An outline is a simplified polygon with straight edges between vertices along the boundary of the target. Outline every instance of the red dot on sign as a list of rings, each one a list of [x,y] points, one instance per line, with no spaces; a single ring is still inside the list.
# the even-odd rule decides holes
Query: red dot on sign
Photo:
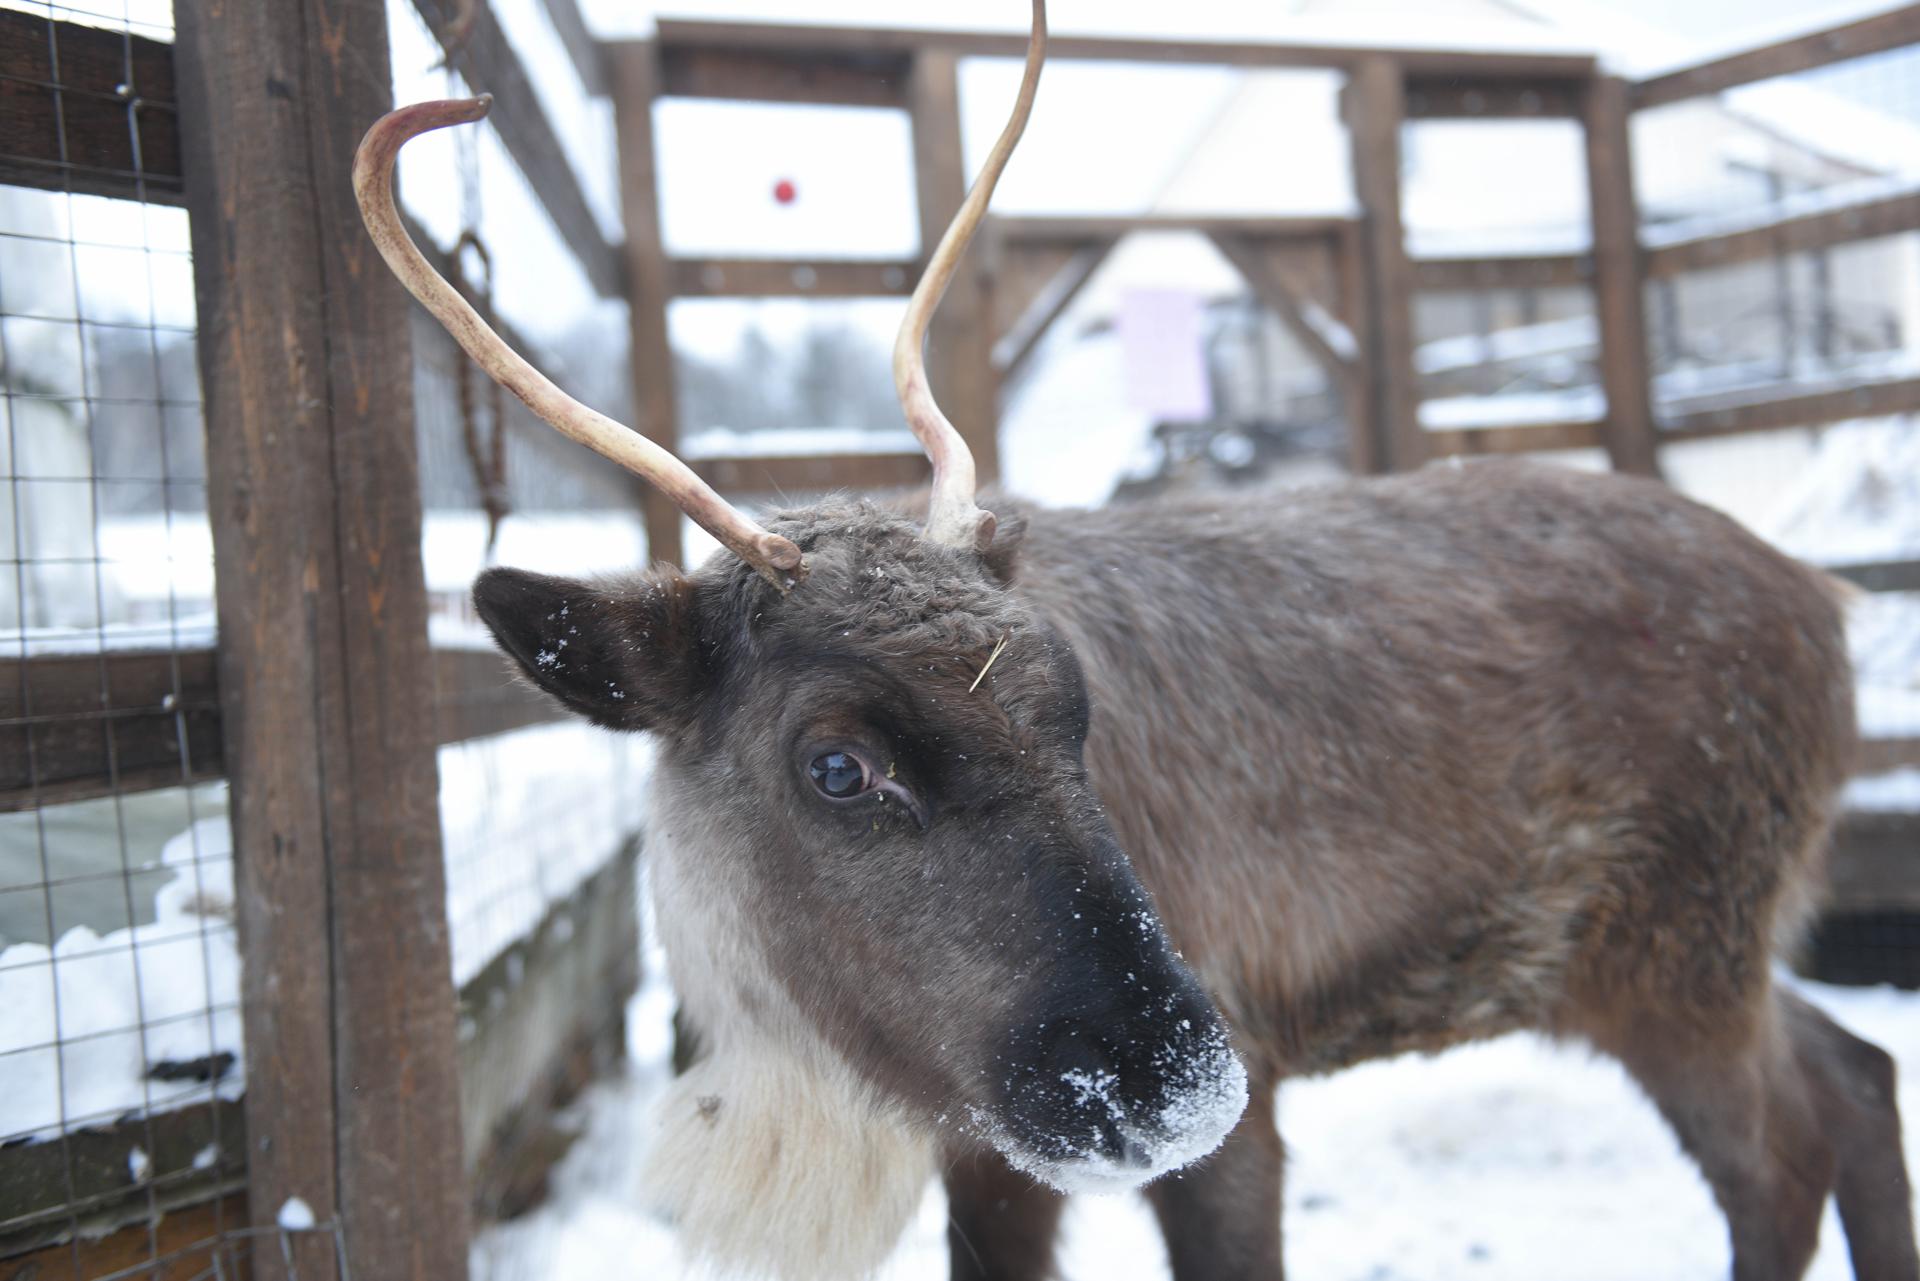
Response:
[[[797,189],[794,183],[790,180],[784,178],[777,181],[773,190],[774,197],[779,204],[785,205],[793,203],[797,196]]]

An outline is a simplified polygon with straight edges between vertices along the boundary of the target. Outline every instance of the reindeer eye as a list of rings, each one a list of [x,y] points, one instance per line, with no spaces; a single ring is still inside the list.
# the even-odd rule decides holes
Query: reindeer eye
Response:
[[[871,773],[859,757],[843,752],[832,752],[817,757],[810,763],[809,774],[816,787],[826,796],[837,799],[845,799],[869,790],[874,784]]]

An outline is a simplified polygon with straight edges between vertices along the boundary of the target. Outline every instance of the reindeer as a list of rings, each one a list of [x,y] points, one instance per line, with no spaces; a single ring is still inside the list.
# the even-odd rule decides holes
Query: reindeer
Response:
[[[794,1277],[855,1277],[885,1257],[936,1170],[947,1184],[953,1276],[1020,1280],[1048,1275],[1063,1192],[1145,1186],[1181,1281],[1279,1277],[1282,1150],[1272,1110],[1282,1080],[1530,1028],[1619,1059],[1664,1114],[1718,1197],[1740,1281],[1800,1277],[1833,1192],[1859,1278],[1912,1279],[1918,1271],[1890,1058],[1773,981],[1769,962],[1807,920],[1855,727],[1836,590],[1723,518],[1651,482],[1505,464],[1448,468],[1289,494],[1090,512],[976,507],[971,457],[927,391],[924,328],[1027,117],[1045,47],[1040,0],[1018,108],[911,300],[894,355],[905,411],[934,464],[925,517],[837,497],[751,521],[645,438],[571,400],[509,350],[417,254],[392,206],[390,165],[409,136],[483,115],[485,100],[409,106],[374,126],[356,159],[356,187],[387,262],[480,363],[557,428],[649,478],[726,548],[699,568],[585,582],[496,568],[475,583],[478,612],[528,680],[595,724],[658,737],[652,879],[672,980],[698,1033],[699,1057],[665,1097],[650,1189],[691,1244],[725,1262]]]

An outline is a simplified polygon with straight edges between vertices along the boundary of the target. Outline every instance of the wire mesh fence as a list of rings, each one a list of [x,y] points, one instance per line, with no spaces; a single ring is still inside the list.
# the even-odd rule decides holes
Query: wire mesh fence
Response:
[[[149,1275],[194,1264],[218,1272],[219,1242],[245,1219],[233,1196],[244,1185],[246,1160],[238,1100],[244,1083],[230,841],[220,774],[221,742],[213,691],[213,582],[195,345],[194,296],[171,113],[170,18],[166,5],[14,3],[0,10],[8,125],[1,131],[0,248],[0,654],[0,1010],[0,1256],[36,1276]]]
[[[1666,444],[1662,457],[1669,478],[1683,490],[1728,509],[1803,559],[1833,567],[1881,566],[1870,580],[1892,582],[1920,545],[1911,479],[1920,456],[1920,420],[1870,409],[1875,389],[1900,387],[1920,373],[1920,239],[1912,212],[1920,184],[1920,46],[1908,45],[1645,110],[1634,121],[1634,151],[1648,267],[1645,302],[1657,416],[1688,439]],[[1920,599],[1894,591],[1854,602],[1847,611],[1863,743],[1835,846],[1832,905],[1806,945],[1810,971],[1836,981],[1917,983],[1920,919],[1906,869],[1920,829],[1911,785],[1920,734]],[[1747,408],[1779,404],[1775,429],[1718,437],[1715,428]],[[1811,426],[1796,426],[1795,405],[1825,405]]]

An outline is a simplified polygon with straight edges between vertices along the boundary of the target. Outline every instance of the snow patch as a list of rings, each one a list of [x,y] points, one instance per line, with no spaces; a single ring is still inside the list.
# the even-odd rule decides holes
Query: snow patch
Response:
[[[286,1231],[310,1231],[316,1226],[316,1219],[314,1213],[308,1204],[300,1197],[294,1196],[286,1199],[278,1210],[277,1221],[280,1228]]]

